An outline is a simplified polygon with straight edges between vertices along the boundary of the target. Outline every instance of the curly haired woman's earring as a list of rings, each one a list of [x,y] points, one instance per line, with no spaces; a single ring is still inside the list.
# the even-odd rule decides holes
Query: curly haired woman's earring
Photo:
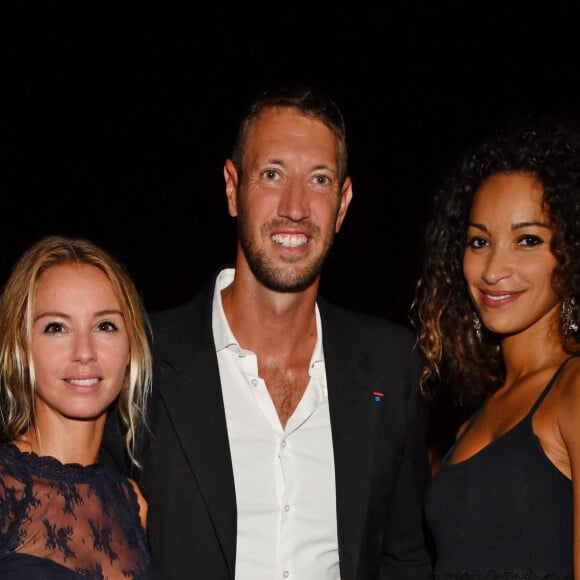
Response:
[[[573,333],[577,333],[579,329],[577,321],[579,316],[578,307],[576,304],[575,298],[571,297],[563,299],[560,318],[561,317],[562,332],[565,337]]]
[[[472,319],[474,331],[476,337],[479,342],[481,343],[482,339],[482,332],[481,334],[482,325],[481,321],[477,313],[474,311],[472,315]]]

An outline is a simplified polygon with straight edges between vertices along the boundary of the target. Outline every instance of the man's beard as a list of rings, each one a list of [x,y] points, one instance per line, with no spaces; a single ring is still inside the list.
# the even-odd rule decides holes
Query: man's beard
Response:
[[[274,265],[273,261],[268,257],[267,252],[258,248],[252,243],[251,232],[246,219],[246,212],[239,207],[237,223],[238,238],[245,257],[250,269],[254,275],[263,285],[272,290],[279,292],[293,293],[302,291],[309,287],[320,274],[323,264],[332,246],[334,239],[334,231],[330,230],[321,253],[315,259],[304,266],[298,267],[293,267],[293,262],[298,261],[288,257],[285,265]],[[312,223],[307,225],[313,237],[320,233],[320,229]],[[271,224],[267,224],[261,230],[269,232]]]

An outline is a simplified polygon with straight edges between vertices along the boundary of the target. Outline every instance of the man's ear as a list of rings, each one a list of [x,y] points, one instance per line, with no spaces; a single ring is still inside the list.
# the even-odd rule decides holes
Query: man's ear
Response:
[[[234,217],[237,216],[237,197],[238,175],[236,167],[231,159],[226,159],[224,166],[225,189],[227,198],[228,208],[230,216]]]
[[[352,184],[351,178],[347,176],[343,184],[341,192],[341,196],[339,208],[337,214],[335,226],[335,232],[338,233],[339,232],[346,215],[347,211],[353,195]]]

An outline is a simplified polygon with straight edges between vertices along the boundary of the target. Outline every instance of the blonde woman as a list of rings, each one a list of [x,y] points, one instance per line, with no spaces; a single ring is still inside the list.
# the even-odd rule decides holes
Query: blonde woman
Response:
[[[135,483],[97,463],[107,412],[112,405],[117,405],[126,427],[127,454],[132,457],[136,433],[141,425],[151,383],[151,358],[148,341],[147,320],[136,288],[123,267],[105,251],[88,240],[49,236],[32,245],[16,263],[0,298],[0,382],[2,442],[0,449],[0,577],[4,579],[37,579],[86,578],[117,580],[153,578],[145,536],[146,504]]]

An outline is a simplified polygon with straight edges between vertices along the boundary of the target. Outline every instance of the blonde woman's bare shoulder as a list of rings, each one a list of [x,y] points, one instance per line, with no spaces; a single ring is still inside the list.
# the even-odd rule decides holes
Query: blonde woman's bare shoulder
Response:
[[[138,485],[132,478],[128,478],[136,494],[139,507],[139,514],[143,528],[146,529],[147,514],[148,506],[147,502],[142,493]]]

